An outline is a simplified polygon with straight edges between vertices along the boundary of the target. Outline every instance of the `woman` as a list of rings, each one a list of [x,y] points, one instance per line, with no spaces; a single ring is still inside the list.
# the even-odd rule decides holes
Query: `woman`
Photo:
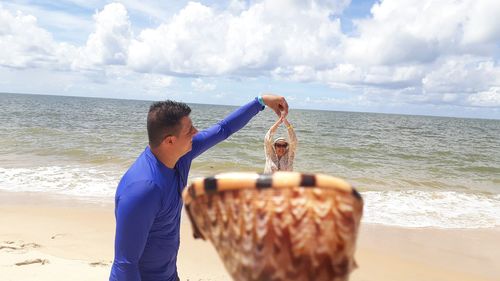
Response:
[[[266,158],[266,162],[265,166],[264,173],[272,173],[276,171],[293,171],[293,164],[297,142],[296,136],[292,126],[284,116],[283,114],[278,120],[269,130],[265,135],[264,144]],[[287,128],[290,142],[288,142],[285,138],[281,137],[275,139],[273,143],[272,139],[277,129],[281,123],[284,123]]]

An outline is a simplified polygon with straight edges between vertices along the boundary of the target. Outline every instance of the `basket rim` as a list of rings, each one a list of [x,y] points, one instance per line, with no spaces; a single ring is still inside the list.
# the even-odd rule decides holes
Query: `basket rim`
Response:
[[[297,187],[307,187],[326,188],[348,193],[353,193],[357,198],[361,199],[360,195],[355,188],[346,181],[340,178],[320,173],[307,173],[279,171],[272,174],[262,174],[250,172],[242,172],[222,173],[207,177],[200,177],[193,179],[190,185],[184,189],[182,196],[186,204],[188,204],[197,197],[207,194],[216,194],[222,192],[233,190],[254,189],[270,189],[268,188],[283,189]]]

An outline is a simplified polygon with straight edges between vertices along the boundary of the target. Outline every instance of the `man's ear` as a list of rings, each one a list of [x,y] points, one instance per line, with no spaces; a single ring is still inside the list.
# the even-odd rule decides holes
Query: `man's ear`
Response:
[[[174,144],[176,140],[176,137],[172,135],[165,137],[164,142],[166,143],[164,144],[170,145]]]

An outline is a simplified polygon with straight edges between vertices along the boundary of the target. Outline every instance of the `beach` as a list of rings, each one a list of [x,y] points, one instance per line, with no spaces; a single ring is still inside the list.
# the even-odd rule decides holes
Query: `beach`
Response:
[[[343,178],[355,187],[364,198],[364,212],[355,256],[359,267],[352,274],[350,280],[363,281],[392,280],[396,281],[459,280],[500,280],[500,271],[496,265],[500,259],[500,149],[500,120],[493,120],[308,110],[292,110],[288,115],[298,137],[298,149],[294,166],[295,172],[320,173]],[[121,177],[147,145],[146,116],[151,101],[141,101],[34,95],[0,94],[0,159],[0,281],[108,280],[114,249],[114,194]],[[224,172],[262,172],[264,164],[263,137],[275,120],[274,112],[265,109],[242,129],[193,161],[188,182],[196,177],[213,175]],[[178,269],[181,280],[231,280],[212,246],[209,242],[193,239],[187,216],[183,213]],[[237,108],[232,106],[192,104],[192,120],[198,129],[206,129]],[[285,134],[283,127],[276,135]]]
[[[113,255],[114,225],[113,202],[99,203],[75,199],[70,197],[32,193],[0,192],[0,270],[3,281],[41,281],[76,280],[108,280]],[[496,266],[500,257],[500,232],[499,228],[481,229],[441,229],[393,227],[362,223],[356,254],[356,259],[359,266],[351,275],[350,280],[362,281],[392,280],[396,281],[409,280],[476,280],[500,280],[500,269]],[[181,231],[181,244],[178,260],[178,270],[181,280],[231,280],[210,243],[192,238],[190,222],[183,216]]]
[[[424,1],[325,1],[319,0],[297,1],[129,1],[17,1],[0,1],[0,239],[0,281],[93,281],[115,279],[163,279],[177,274],[184,281],[233,280],[224,266],[238,279],[249,276],[258,281],[285,279],[345,279],[360,281],[500,281],[500,16],[500,0]],[[268,174],[270,170],[295,172],[284,176]],[[193,238],[194,234],[212,239],[218,250],[210,242]],[[135,272],[137,262],[142,274]]]

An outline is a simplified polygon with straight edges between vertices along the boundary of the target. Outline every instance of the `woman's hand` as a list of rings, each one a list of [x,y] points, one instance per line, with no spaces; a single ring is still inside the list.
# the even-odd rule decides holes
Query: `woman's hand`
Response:
[[[288,128],[290,125],[289,121],[285,118],[283,118],[283,121],[286,127]]]
[[[282,124],[284,119],[285,121],[286,119],[284,118],[284,114],[281,114],[280,118],[278,119],[272,127],[275,128]]]

